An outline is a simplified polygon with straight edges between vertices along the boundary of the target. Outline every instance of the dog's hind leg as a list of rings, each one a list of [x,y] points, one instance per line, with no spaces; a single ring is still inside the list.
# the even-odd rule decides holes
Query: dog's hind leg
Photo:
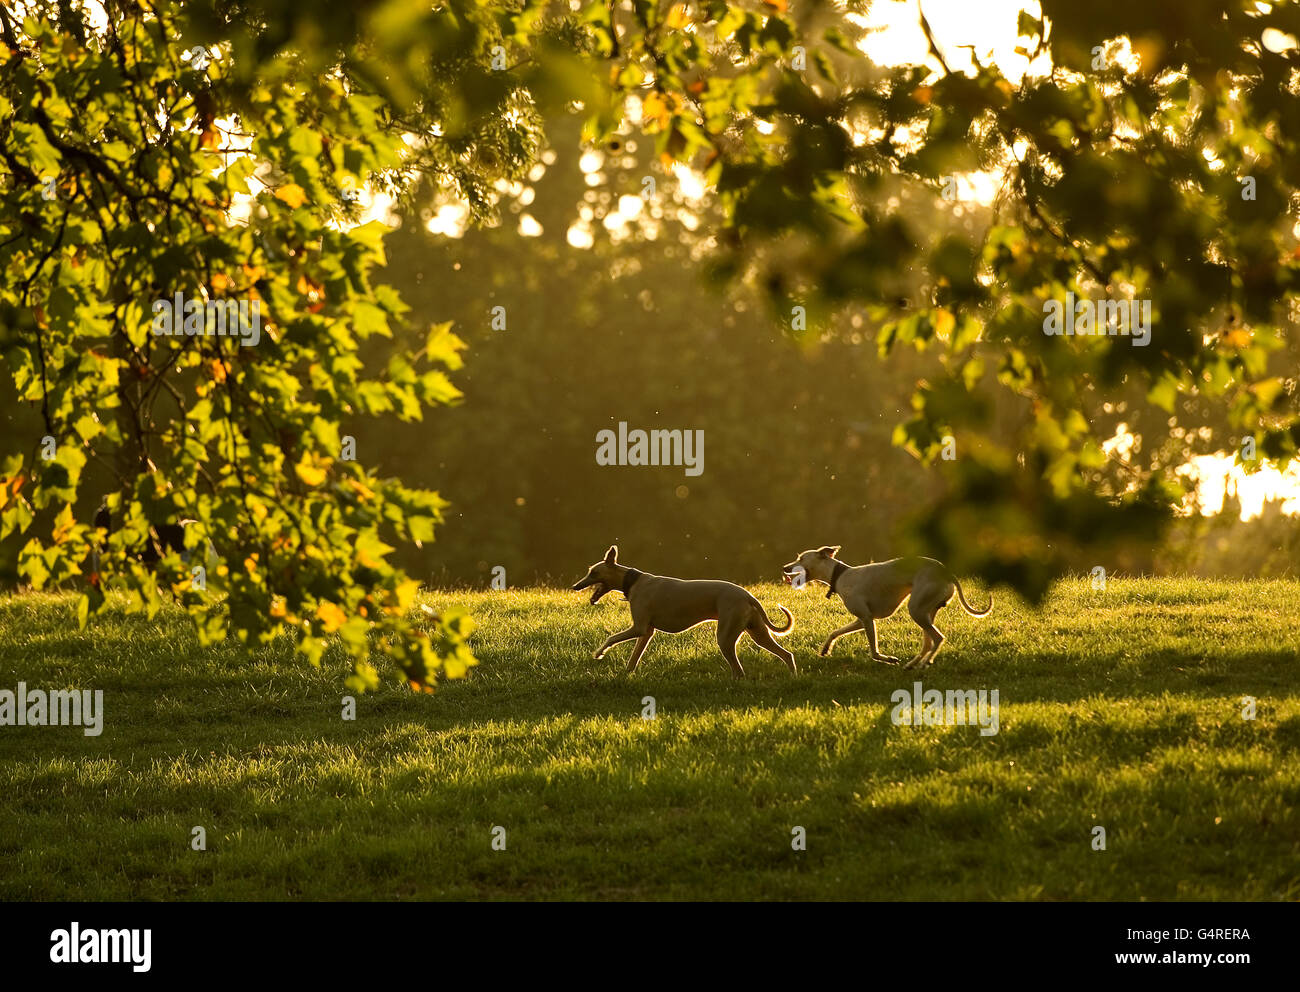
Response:
[[[601,659],[606,652],[613,646],[617,644],[640,636],[639,632],[634,628],[630,628],[610,636],[594,654],[593,657],[597,660]]]
[[[934,619],[944,603],[940,603],[927,610],[914,600],[909,603],[909,612],[923,632],[923,644],[921,652],[903,667],[910,669],[926,667],[933,663],[934,658],[946,638],[934,625]]]
[[[717,643],[722,654],[730,666],[734,679],[743,678],[745,673],[736,653],[736,645],[744,629],[743,625],[732,622],[725,623],[720,621],[717,628]]]
[[[833,631],[822,645],[818,652],[819,656],[829,656],[836,641],[843,636],[864,629],[864,622],[860,619],[855,619],[854,621]],[[872,645],[873,654],[875,653],[874,634],[874,626],[873,624]]]
[[[933,665],[936,655],[946,639],[944,635],[934,625],[934,618],[937,614],[937,609],[930,619],[929,635],[931,640],[931,646],[928,655],[925,660],[925,666]]]
[[[784,661],[792,674],[797,674],[797,667],[793,654],[778,643],[773,637],[769,629],[760,621],[750,625],[747,629],[750,636],[759,648],[772,654]]]
[[[626,670],[629,674],[634,673],[639,663],[641,657],[653,636],[655,632],[653,628],[646,633],[640,636],[635,646],[628,662]]]
[[[909,669],[915,666],[924,657],[930,652],[932,642],[929,633],[923,630],[923,642],[918,652],[902,667]]]

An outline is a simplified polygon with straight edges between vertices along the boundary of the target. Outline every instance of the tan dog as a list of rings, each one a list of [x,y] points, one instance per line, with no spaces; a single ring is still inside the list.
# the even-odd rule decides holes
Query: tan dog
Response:
[[[922,668],[932,663],[946,637],[933,625],[938,611],[949,602],[955,591],[965,611],[976,617],[988,616],[992,608],[992,596],[985,611],[976,611],[965,599],[958,581],[940,561],[922,557],[901,558],[854,567],[835,559],[841,547],[826,546],[814,551],[806,551],[782,568],[786,581],[791,582],[802,572],[806,579],[826,583],[829,587],[827,598],[838,593],[856,620],[832,632],[819,650],[819,656],[828,656],[838,638],[861,629],[867,632],[872,659],[882,663],[897,664],[900,659],[879,653],[875,621],[892,615],[910,594],[908,611],[923,633],[922,649],[903,667]]]
[[[744,677],[744,671],[736,655],[736,646],[741,635],[747,632],[759,647],[783,660],[793,674],[798,674],[794,656],[773,639],[772,632],[783,635],[792,629],[794,619],[784,606],[778,606],[788,620],[785,628],[772,625],[758,599],[740,586],[722,580],[687,580],[644,573],[617,563],[617,546],[611,546],[603,560],[591,566],[586,576],[573,586],[574,591],[595,586],[590,602],[594,604],[607,593],[617,589],[623,592],[630,606],[633,622],[628,629],[610,636],[593,656],[599,660],[613,645],[635,638],[637,642],[627,665],[627,672],[633,672],[656,630],[677,633],[707,621],[717,621],[717,643],[735,678]]]

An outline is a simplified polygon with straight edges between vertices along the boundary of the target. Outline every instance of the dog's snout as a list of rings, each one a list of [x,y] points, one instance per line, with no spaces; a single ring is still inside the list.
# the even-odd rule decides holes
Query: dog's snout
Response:
[[[593,580],[591,576],[586,576],[571,587],[572,590],[577,591],[584,589],[591,584]]]

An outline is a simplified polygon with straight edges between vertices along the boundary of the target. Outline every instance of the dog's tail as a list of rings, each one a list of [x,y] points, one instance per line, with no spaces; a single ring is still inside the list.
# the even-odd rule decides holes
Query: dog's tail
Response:
[[[785,615],[787,622],[784,627],[775,626],[760,605],[760,615],[765,625],[772,631],[780,635],[788,633],[793,628],[793,617],[789,610],[782,605],[778,604],[778,609]]]
[[[993,599],[990,593],[988,606],[982,612],[974,609],[966,600],[959,581],[954,577],[952,581],[956,587],[958,595],[961,605],[968,614],[977,617],[982,617],[986,616],[991,612],[993,604]]]

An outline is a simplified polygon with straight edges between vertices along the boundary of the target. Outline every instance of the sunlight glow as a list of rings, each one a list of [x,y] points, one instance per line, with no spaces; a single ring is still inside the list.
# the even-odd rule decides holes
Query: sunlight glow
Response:
[[[1222,511],[1227,493],[1234,492],[1240,503],[1240,518],[1245,521],[1260,516],[1267,501],[1282,500],[1281,512],[1286,515],[1300,514],[1300,463],[1293,463],[1285,473],[1268,466],[1248,475],[1232,454],[1220,453],[1196,456],[1176,470],[1176,474],[1192,481],[1196,487],[1182,508],[1189,515],[1195,506],[1203,516],[1213,516]],[[1127,423],[1117,425],[1115,436],[1103,443],[1102,448],[1107,457],[1128,460],[1134,452],[1138,439],[1130,430]]]
[[[974,72],[976,58],[982,64],[996,63],[1005,77],[1015,85],[1027,74],[1047,74],[1051,62],[1045,52],[1033,61],[1016,51],[1017,47],[1032,47],[1033,42],[1017,37],[1017,20],[1022,9],[1038,19],[1042,10],[1036,1],[1008,0],[925,0],[921,7],[934,35],[936,46],[951,70]],[[873,5],[865,15],[849,15],[849,19],[875,32],[860,43],[860,48],[872,61],[884,66],[908,64],[928,65],[937,75],[942,69],[930,53],[922,27],[916,0],[891,0]]]
[[[1293,463],[1284,474],[1272,467],[1262,469],[1252,474],[1246,474],[1231,455],[1220,453],[1194,457],[1189,464],[1179,469],[1177,473],[1196,479],[1197,485],[1196,492],[1203,515],[1214,515],[1222,510],[1227,493],[1233,491],[1240,502],[1242,521],[1261,516],[1265,502],[1271,500],[1283,500],[1281,512],[1286,515],[1300,515],[1300,465]]]

